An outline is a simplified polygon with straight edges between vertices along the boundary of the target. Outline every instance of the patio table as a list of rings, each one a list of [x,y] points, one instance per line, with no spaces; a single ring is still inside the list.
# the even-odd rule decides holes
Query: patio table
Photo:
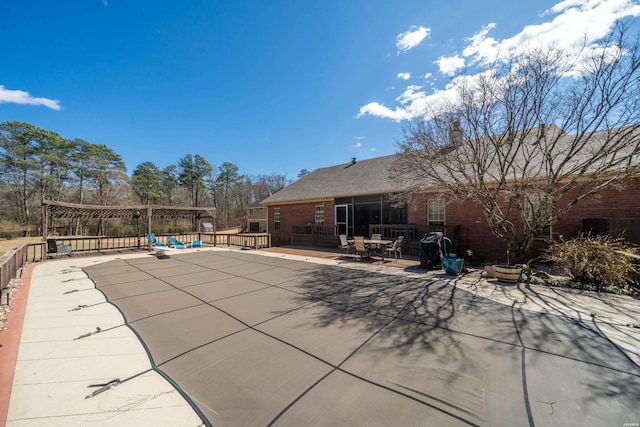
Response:
[[[393,243],[393,241],[391,240],[375,239],[364,239],[364,243],[370,247],[374,252],[380,251],[380,255],[384,261],[384,253],[385,255],[384,247],[388,245]]]

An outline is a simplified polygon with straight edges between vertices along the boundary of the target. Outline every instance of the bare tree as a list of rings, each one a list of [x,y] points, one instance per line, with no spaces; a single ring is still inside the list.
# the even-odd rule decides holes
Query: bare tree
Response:
[[[275,193],[291,183],[291,180],[287,179],[286,175],[282,174],[273,173],[270,175],[258,175],[254,177],[252,182],[255,202],[260,202],[269,196]]]
[[[579,54],[569,54],[555,46],[528,51],[511,57],[508,61],[494,64],[482,73],[474,76],[460,76],[454,80],[456,94],[437,107],[432,106],[425,116],[405,130],[395,171],[412,185],[414,190],[438,189],[453,199],[471,201],[481,210],[492,232],[505,243],[516,259],[524,260],[533,240],[561,218],[575,205],[605,189],[623,185],[625,179],[640,172],[640,55],[638,40],[627,40],[625,28],[619,27],[597,47],[584,45]]]

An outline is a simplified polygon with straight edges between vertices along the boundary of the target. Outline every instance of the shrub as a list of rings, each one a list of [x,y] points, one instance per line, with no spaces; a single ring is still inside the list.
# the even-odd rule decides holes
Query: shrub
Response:
[[[584,283],[596,285],[597,290],[601,291],[603,287],[620,288],[625,288],[629,289],[638,286],[637,280],[639,269],[633,258],[620,253],[624,252],[637,255],[639,252],[637,247],[628,243],[622,238],[604,235],[598,236],[585,235],[569,240],[561,240],[552,244],[543,254],[543,259],[552,262],[565,273],[571,276],[573,280]]]

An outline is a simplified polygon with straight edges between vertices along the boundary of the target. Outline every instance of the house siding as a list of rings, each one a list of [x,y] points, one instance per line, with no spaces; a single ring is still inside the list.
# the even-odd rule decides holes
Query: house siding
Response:
[[[268,219],[267,212],[267,208],[262,206],[258,207],[253,206],[247,209],[247,216],[246,227],[245,231],[249,232],[251,227],[251,223],[257,223],[259,228],[259,232],[266,232],[268,228],[268,224],[267,223]]]

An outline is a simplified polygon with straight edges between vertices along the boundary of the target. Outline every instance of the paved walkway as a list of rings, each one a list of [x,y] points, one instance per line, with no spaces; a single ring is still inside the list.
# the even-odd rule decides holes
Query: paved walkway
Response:
[[[32,275],[6,425],[11,426],[70,426],[75,425],[134,426],[160,425],[173,426],[196,426],[202,423],[190,406],[168,381],[152,370],[145,349],[130,328],[123,327],[123,317],[112,304],[102,304],[104,298],[80,268],[114,259],[115,255],[96,258],[68,258],[36,265]],[[101,386],[118,378],[122,379],[136,375],[136,380],[90,397]],[[102,332],[92,336],[99,324]],[[86,305],[94,306],[87,310],[78,309]]]
[[[640,422],[640,330],[627,325],[640,324],[637,299],[520,285],[506,285],[471,274],[457,278],[421,271],[414,260],[371,264],[287,249],[259,251],[197,250],[161,259],[149,254],[72,258],[37,265],[33,273],[7,421],[9,426],[72,425],[364,425],[617,425]],[[113,385],[94,396],[103,384]]]

